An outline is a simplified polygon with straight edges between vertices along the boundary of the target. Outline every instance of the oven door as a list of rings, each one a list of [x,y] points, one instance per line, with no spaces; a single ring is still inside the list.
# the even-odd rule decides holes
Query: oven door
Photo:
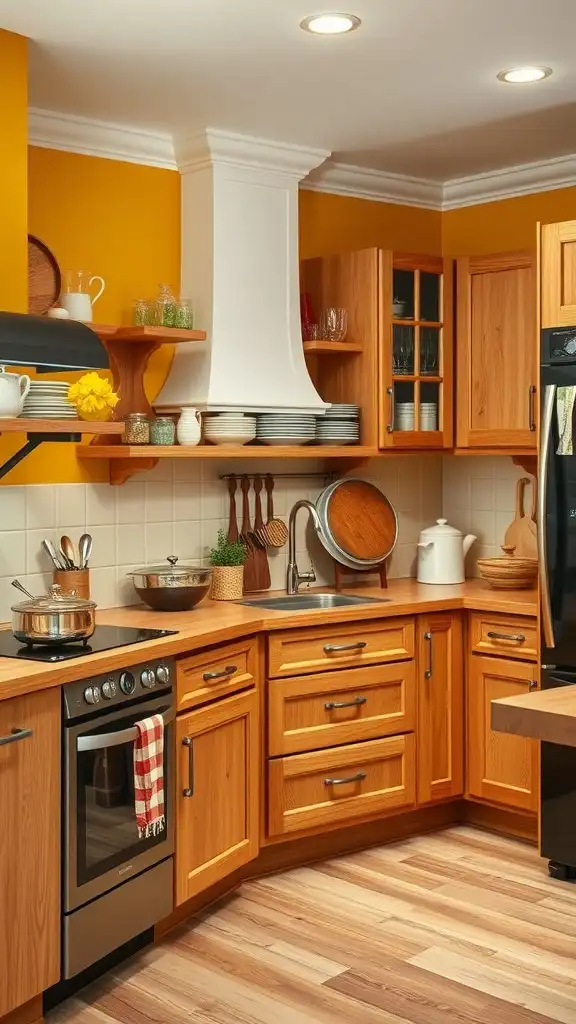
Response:
[[[65,729],[64,877],[64,911],[69,912],[111,889],[172,854],[174,849],[173,793],[174,781],[174,709],[171,693],[127,707]],[[133,749],[136,736],[135,723],[155,713],[162,713],[165,722],[164,745],[164,776],[166,827],[157,835],[140,839],[136,823],[134,799]]]

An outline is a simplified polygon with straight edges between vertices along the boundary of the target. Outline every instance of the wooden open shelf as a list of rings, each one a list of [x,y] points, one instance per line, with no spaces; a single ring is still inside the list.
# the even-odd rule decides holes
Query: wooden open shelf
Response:
[[[85,325],[91,328],[103,341],[114,340],[136,344],[145,342],[154,341],[160,344],[174,342],[201,342],[206,340],[206,333],[202,331],[154,326],[126,326],[104,325],[88,323]]]
[[[69,433],[119,435],[124,433],[124,422],[112,421],[101,422],[97,421],[86,421],[74,418],[56,419],[40,419],[17,418],[13,419],[0,419],[0,434],[7,433]]]
[[[109,445],[98,445],[78,446],[77,451],[78,457],[85,459],[129,460],[171,458],[249,459],[311,458],[315,459],[336,458],[369,458],[381,454],[375,448],[359,445],[348,445],[335,447],[306,445],[302,446],[282,446],[260,445],[232,446],[209,445],[187,446],[126,445],[113,444]]]
[[[312,340],[310,341],[304,341],[303,346],[305,354],[318,355],[343,355],[358,354],[363,352],[363,345],[351,342],[334,342],[327,340]]]

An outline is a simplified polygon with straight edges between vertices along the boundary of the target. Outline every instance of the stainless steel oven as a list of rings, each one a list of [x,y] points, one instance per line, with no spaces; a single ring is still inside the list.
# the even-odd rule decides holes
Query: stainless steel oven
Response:
[[[172,686],[173,665],[169,660],[156,664],[148,663],[63,687],[64,719],[63,953],[64,977],[68,979],[169,914],[173,907],[174,796],[174,727],[175,707]],[[136,722],[153,714],[161,714],[165,725],[164,742],[165,828],[154,836],[139,838],[135,814],[133,760]]]

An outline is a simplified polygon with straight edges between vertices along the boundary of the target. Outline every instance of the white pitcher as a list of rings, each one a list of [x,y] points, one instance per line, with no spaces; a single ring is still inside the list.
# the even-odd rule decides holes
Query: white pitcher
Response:
[[[0,366],[0,419],[16,418],[22,413],[24,401],[30,390],[30,379],[28,375],[21,375],[6,371],[5,366]]]
[[[83,271],[67,270],[64,274],[64,289],[60,297],[60,305],[67,310],[71,319],[89,322],[93,321],[93,306],[103,293],[105,289],[105,283],[102,277]],[[91,297],[90,290],[94,282],[100,282],[100,287],[95,297]]]
[[[177,440],[180,445],[195,446],[199,444],[201,437],[200,415],[197,409],[192,407],[182,409],[177,426]]]

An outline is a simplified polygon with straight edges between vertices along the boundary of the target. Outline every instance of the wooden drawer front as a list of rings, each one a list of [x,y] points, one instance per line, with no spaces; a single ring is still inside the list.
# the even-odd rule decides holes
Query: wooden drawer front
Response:
[[[370,816],[415,802],[415,750],[413,734],[408,734],[268,761],[269,819],[269,835],[277,835],[315,828],[364,816]]]
[[[537,659],[537,619],[527,617],[502,615],[476,612],[471,614],[470,629],[470,641],[472,651],[477,653],[505,655],[506,657],[532,661]]]
[[[268,691],[268,716],[269,754],[273,756],[300,752],[376,738],[393,734],[413,731],[415,722],[415,662],[407,662],[270,681]]]
[[[228,644],[181,659],[177,663],[177,705],[178,711],[205,703],[210,700],[242,690],[254,685],[257,668],[257,641],[253,638],[239,642]]]
[[[269,636],[268,645],[269,677],[289,676],[352,666],[368,665],[413,658],[415,649],[414,618],[397,618],[375,622],[362,622],[274,633]]]

